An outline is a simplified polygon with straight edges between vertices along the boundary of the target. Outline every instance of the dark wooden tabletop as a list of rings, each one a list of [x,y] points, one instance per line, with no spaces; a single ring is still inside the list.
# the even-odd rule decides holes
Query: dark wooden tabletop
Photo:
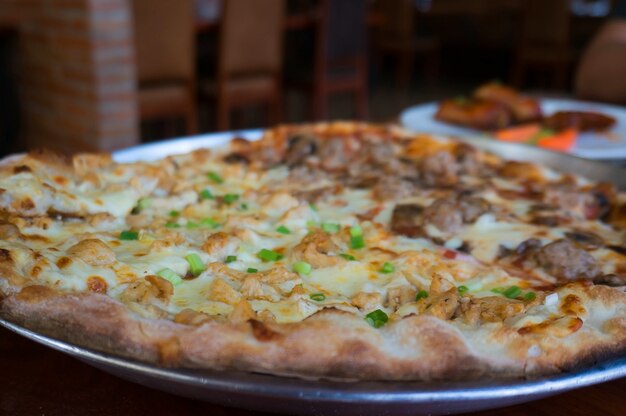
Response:
[[[47,348],[0,328],[0,415],[79,416],[121,415],[125,416],[144,415],[192,415],[199,414],[215,416],[224,415],[246,416],[261,415],[265,413],[227,408],[199,401],[182,398],[141,386],[115,377],[87,365],[62,353]],[[626,378],[619,380],[566,393],[554,397],[516,406],[472,414],[476,416],[531,416],[585,415],[626,416]]]

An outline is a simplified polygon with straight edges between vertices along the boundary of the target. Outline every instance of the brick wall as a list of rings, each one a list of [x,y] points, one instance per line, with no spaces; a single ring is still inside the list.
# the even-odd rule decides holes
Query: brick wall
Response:
[[[130,8],[127,0],[17,0],[19,4],[19,42],[20,96],[23,115],[22,130],[24,138],[30,148],[43,147],[69,152],[80,150],[111,150],[135,144],[138,140],[134,59]]]

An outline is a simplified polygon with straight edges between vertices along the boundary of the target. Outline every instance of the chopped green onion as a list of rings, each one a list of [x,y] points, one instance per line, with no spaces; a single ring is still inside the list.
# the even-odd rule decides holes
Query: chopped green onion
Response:
[[[240,205],[240,209],[245,210],[247,210],[249,208],[247,203],[243,203],[241,204]]]
[[[321,226],[322,230],[330,234],[336,233],[340,231],[340,225],[335,223],[322,223]]]
[[[165,268],[155,273],[159,276],[169,281],[173,286],[177,286],[183,282],[183,279],[177,273],[172,270],[168,268]]]
[[[381,273],[382,273],[386,274],[394,272],[395,268],[393,264],[389,262],[385,262],[379,271]]]
[[[277,228],[276,227],[276,232],[283,234],[290,234],[291,232],[288,228],[283,225],[282,225]]]
[[[214,199],[214,197],[210,190],[206,189],[203,189],[199,194],[199,198],[202,200],[210,199]]]
[[[258,271],[258,269],[254,268],[250,268],[252,267],[248,268],[247,269],[247,273],[257,273]]]
[[[491,292],[501,294],[507,289],[503,287],[497,287],[492,289],[491,288]]]
[[[363,236],[352,236],[351,239],[351,248],[354,249],[360,249],[365,247],[365,242]]]
[[[218,184],[222,184],[224,181],[222,177],[216,172],[212,171],[211,171],[207,173],[207,177],[214,182]]]
[[[463,285],[460,286],[459,285],[457,289],[459,294],[462,295],[469,291],[469,288],[467,286]]]
[[[381,328],[384,324],[388,322],[388,316],[383,310],[378,309],[372,312],[371,312],[365,316],[365,320],[372,326],[375,328]]]
[[[344,258],[345,259],[349,261],[354,261],[357,259],[354,256],[346,253],[340,253],[339,256]]]
[[[257,254],[257,257],[265,262],[272,261],[276,261],[282,259],[284,256],[281,254],[272,250],[265,249],[261,249]]]
[[[318,227],[319,224],[318,223],[314,221],[308,220],[306,223],[307,228],[314,228]]]
[[[212,228],[216,228],[220,226],[220,224],[216,221],[211,218],[205,218],[200,221],[200,225],[202,226],[206,226]]]
[[[527,292],[523,297],[525,301],[532,301],[536,299],[536,295],[535,292]]]
[[[324,301],[326,298],[326,296],[322,293],[315,293],[310,295],[310,299],[320,302],[320,301]]]
[[[195,222],[191,221],[187,221],[186,226],[186,228],[191,229],[198,228],[199,226],[199,224]]]
[[[137,203],[137,204],[130,213],[134,214],[138,214],[143,210],[147,208],[151,205],[152,201],[150,198],[140,198]]]
[[[237,194],[225,194],[224,196],[223,194],[223,199],[224,203],[229,204],[231,204],[239,199],[240,196]]]
[[[312,265],[308,263],[303,261],[300,261],[293,264],[293,271],[300,274],[309,275],[312,269]]]
[[[423,290],[421,290],[416,294],[415,301],[419,301],[421,299],[428,298],[429,295],[427,291]]]
[[[170,228],[180,228],[181,226],[181,225],[175,222],[167,222],[165,225],[165,227]]]
[[[309,202],[308,204],[311,210],[315,211],[317,212],[318,210],[316,206],[312,203]]]
[[[173,218],[180,216],[180,211],[174,210],[170,210],[168,214],[171,217],[175,217]]]
[[[364,235],[362,229],[360,225],[356,225],[351,227],[350,228],[350,234],[352,237],[356,237]]]
[[[228,255],[225,260],[225,263],[231,263],[237,260],[237,256],[233,255]]]
[[[362,227],[361,229],[360,225],[355,225],[350,228],[351,242],[351,248],[354,249],[360,249],[365,247],[365,240],[364,242]]]
[[[185,257],[190,267],[190,271],[192,275],[197,277],[199,275],[205,270],[205,266],[200,257],[196,253],[192,253],[185,256]]]
[[[512,299],[516,298],[522,294],[522,290],[518,287],[516,286],[512,286],[508,288],[502,293],[505,297]]]
[[[129,230],[125,230],[120,233],[119,238],[121,240],[138,240],[139,233],[136,231]]]

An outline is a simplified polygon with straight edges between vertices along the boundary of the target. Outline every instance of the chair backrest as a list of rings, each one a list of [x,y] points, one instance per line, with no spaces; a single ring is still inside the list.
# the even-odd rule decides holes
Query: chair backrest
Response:
[[[550,46],[561,47],[566,46],[569,42],[571,10],[570,11],[571,0],[524,0],[523,3],[522,40],[522,44],[530,46]]]
[[[282,43],[284,30],[285,0],[228,0],[223,2],[223,11],[220,24],[218,68],[218,77],[225,78],[232,76],[260,73],[270,73],[279,74],[282,66]]]
[[[183,81],[193,79],[195,75],[195,4],[194,0],[132,0],[134,23],[135,49],[138,83],[150,83],[168,81]]]
[[[366,39],[367,29],[366,24],[367,4],[367,0],[321,0],[321,23],[320,38],[318,38],[319,46],[323,47],[323,53],[328,61],[338,61],[358,57],[363,57],[366,53]]]

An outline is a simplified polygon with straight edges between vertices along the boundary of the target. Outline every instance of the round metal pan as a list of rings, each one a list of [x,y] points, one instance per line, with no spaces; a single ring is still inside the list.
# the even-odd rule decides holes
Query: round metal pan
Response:
[[[603,362],[574,372],[530,380],[511,379],[457,382],[345,382],[318,380],[309,380],[241,372],[163,368],[117,356],[84,348],[34,332],[0,318],[0,325],[37,342],[71,355],[89,364],[126,379],[155,388],[184,396],[208,401],[223,405],[263,411],[304,415],[323,414],[352,415],[431,415],[461,413],[511,405],[626,376],[626,357]],[[626,190],[626,171],[619,168],[526,146],[475,139],[462,138],[477,147],[497,154],[507,159],[533,161],[558,170],[572,172],[596,181],[610,181],[621,189]],[[211,134],[139,146],[114,153],[114,158],[120,162],[157,159],[171,154],[187,152],[199,148],[223,145],[236,136],[254,140],[262,134],[258,129],[245,131]]]

